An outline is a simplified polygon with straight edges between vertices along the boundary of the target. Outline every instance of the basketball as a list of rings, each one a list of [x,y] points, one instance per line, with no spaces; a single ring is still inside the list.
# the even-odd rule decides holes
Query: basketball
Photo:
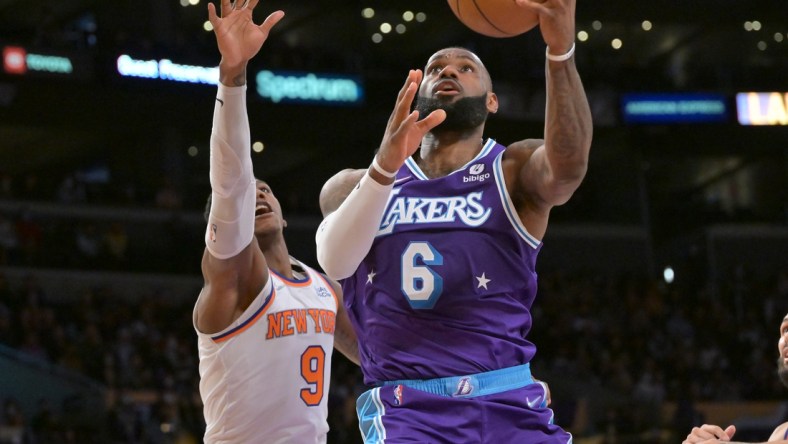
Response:
[[[501,38],[515,37],[532,29],[538,24],[538,14],[530,9],[519,7],[514,0],[447,0],[455,16],[467,27],[476,32],[490,37]]]

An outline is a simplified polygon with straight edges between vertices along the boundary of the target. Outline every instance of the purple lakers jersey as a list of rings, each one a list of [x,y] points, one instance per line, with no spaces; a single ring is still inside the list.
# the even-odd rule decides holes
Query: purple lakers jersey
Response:
[[[501,164],[504,147],[490,138],[472,162],[444,177],[429,180],[411,158],[399,171],[371,250],[353,275],[341,282],[349,314],[360,339],[360,352],[365,384],[402,379],[423,379],[477,373],[528,363],[535,353],[535,346],[525,338],[531,327],[531,308],[537,289],[535,261],[542,244],[526,231],[505,188]]]

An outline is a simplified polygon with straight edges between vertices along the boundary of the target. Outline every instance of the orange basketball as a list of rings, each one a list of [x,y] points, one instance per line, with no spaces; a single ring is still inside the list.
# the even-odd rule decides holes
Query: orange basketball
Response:
[[[455,15],[465,26],[476,32],[490,37],[503,38],[513,37],[524,33],[534,28],[538,23],[538,15],[531,10],[520,7],[512,0],[446,0]]]

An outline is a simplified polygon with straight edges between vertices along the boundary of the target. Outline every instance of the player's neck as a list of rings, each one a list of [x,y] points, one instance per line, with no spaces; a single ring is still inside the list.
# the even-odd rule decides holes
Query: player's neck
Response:
[[[271,243],[264,247],[261,245],[262,250],[265,257],[268,268],[272,269],[280,275],[290,279],[293,278],[292,268],[288,249],[284,241]]]
[[[475,134],[470,137],[449,137],[445,136],[437,137],[428,134],[423,140],[421,147],[415,159],[423,173],[430,178],[442,177],[447,175],[471,161],[480,151],[483,145],[483,140],[480,136]]]

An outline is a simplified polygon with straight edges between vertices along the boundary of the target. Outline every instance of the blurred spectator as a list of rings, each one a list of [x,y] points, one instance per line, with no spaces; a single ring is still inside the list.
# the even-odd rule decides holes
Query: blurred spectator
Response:
[[[78,344],[78,352],[83,370],[85,375],[97,381],[106,381],[105,374],[105,355],[110,352],[105,343],[98,328],[95,324],[90,324],[83,327],[81,339]]]
[[[29,434],[26,428],[27,426],[21,409],[17,401],[11,397],[4,400],[2,415],[0,418],[0,443],[5,444],[22,444],[27,442]]]
[[[47,196],[47,192],[43,187],[37,174],[33,172],[29,172],[23,176],[22,188],[19,193],[19,198],[33,200],[44,200]]]
[[[174,210],[182,208],[182,196],[171,179],[165,176],[162,184],[155,194],[155,205],[157,208]]]
[[[117,195],[117,200],[120,204],[131,205],[138,205],[137,186],[133,181],[126,181],[118,186]]]
[[[40,260],[40,252],[43,239],[43,231],[41,226],[29,211],[23,211],[16,224],[17,235],[22,256],[22,263],[25,265],[37,265]]]
[[[108,418],[108,427],[110,434],[113,443],[134,443],[141,442],[142,428],[140,421],[140,416],[133,401],[130,394],[124,392],[120,397],[120,400],[110,407]]]
[[[32,432],[38,442],[45,443],[50,443],[63,442],[60,420],[52,408],[50,401],[45,398],[41,398],[38,403],[37,410],[33,416],[30,424]]]
[[[89,268],[96,268],[100,263],[99,261],[102,250],[102,238],[95,223],[91,221],[84,221],[78,225],[74,234],[74,238],[77,252],[79,257],[80,264]]]
[[[4,214],[0,214],[0,265],[5,265],[14,262],[15,256],[19,247],[19,243],[16,226],[12,220]]]
[[[67,204],[76,203],[83,203],[87,201],[87,193],[84,185],[73,173],[69,173],[61,182],[56,192],[56,200],[61,203]]]
[[[0,170],[0,199],[10,199],[15,197],[14,193],[13,180],[12,176],[6,172]]]
[[[113,268],[118,269],[127,265],[128,235],[123,223],[115,221],[111,223],[105,232],[103,241],[104,247],[108,255],[109,265]]]
[[[2,299],[0,299],[0,345],[11,347],[18,347],[18,330],[14,328],[12,314],[6,305],[3,304]]]

